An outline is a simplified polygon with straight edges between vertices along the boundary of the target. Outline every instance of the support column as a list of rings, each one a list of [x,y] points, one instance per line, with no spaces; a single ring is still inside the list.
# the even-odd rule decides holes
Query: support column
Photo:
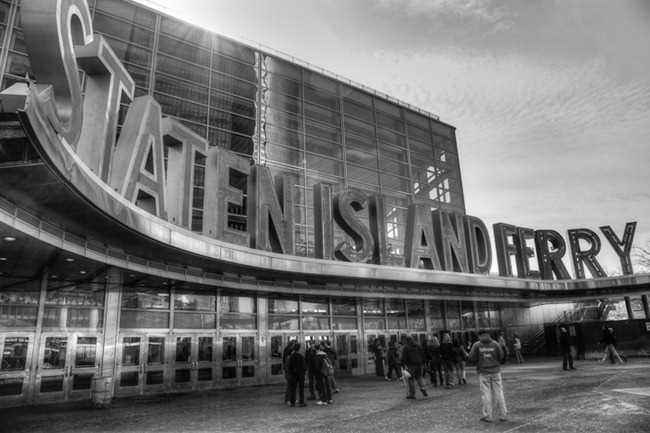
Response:
[[[116,372],[116,360],[118,344],[119,325],[118,320],[120,305],[120,296],[123,276],[121,271],[116,268],[110,268],[106,274],[106,294],[105,303],[102,359],[100,373],[100,377],[114,377]]]
[[[634,318],[631,302],[629,295],[624,297],[626,309],[628,317],[630,320]]]

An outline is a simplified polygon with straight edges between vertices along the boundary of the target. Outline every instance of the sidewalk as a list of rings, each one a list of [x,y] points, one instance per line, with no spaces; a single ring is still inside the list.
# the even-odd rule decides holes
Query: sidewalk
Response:
[[[650,433],[650,358],[633,358],[620,367],[595,361],[575,361],[576,371],[562,371],[560,358],[527,360],[525,365],[510,364],[503,367],[504,390],[508,411],[508,421],[488,423],[480,422],[481,404],[475,367],[467,367],[467,384],[448,389],[427,384],[428,397],[424,398],[418,391],[416,400],[407,400],[403,383],[370,376],[337,379],[341,393],[333,395],[334,405],[318,406],[312,401],[304,408],[286,406],[283,401],[284,386],[268,386],[211,391],[199,393],[114,399],[109,409],[96,409],[88,402],[0,409],[0,433],[30,432],[252,432],[374,432],[464,432],[559,432]]]

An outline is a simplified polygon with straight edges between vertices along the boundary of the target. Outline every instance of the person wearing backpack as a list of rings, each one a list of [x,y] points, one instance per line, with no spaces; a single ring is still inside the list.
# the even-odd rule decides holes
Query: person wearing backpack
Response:
[[[329,340],[324,341],[324,346],[323,350],[326,354],[333,368],[336,364],[337,356],[336,351],[332,348]],[[338,393],[340,392],[337,386],[334,376],[334,372],[333,370],[330,376],[331,388],[333,393]]]
[[[316,405],[323,405],[332,404],[331,376],[333,371],[333,367],[326,354],[323,350],[323,346],[320,343],[315,346],[316,351],[312,360],[312,366],[316,381],[316,387],[320,398]]]

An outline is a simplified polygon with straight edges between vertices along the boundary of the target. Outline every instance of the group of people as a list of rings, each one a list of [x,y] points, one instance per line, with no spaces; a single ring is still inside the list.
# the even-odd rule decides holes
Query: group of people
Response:
[[[283,351],[283,362],[285,377],[287,384],[285,391],[285,401],[287,405],[294,407],[297,402],[300,407],[306,407],[305,396],[305,376],[307,376],[309,393],[307,400],[317,400],[316,405],[325,405],[333,403],[332,394],[339,392],[334,376],[334,367],[336,363],[337,355],[329,341],[319,342],[309,341],[304,355],[300,352],[303,346],[295,340],[291,340]],[[296,388],[299,400],[296,400]],[[315,395],[318,391],[318,399]]]
[[[599,343],[605,346],[601,363],[603,363],[609,358],[610,364],[623,364],[626,359],[623,355],[619,354],[616,349],[617,343],[617,338],[614,332],[613,328],[603,325],[602,328],[603,335]],[[563,370],[575,370],[570,338],[569,334],[564,326],[559,327],[560,332],[559,341],[560,352],[563,359]]]

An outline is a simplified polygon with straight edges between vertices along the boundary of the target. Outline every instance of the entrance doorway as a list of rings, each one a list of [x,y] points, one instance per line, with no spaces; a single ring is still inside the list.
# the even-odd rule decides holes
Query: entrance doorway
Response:
[[[166,355],[167,336],[163,334],[155,334],[121,334],[117,354],[117,363],[115,395],[133,395],[153,393],[163,393],[165,385],[165,379],[168,375],[170,357]]]
[[[98,377],[99,365],[101,357],[101,334],[44,332],[41,336],[34,392],[34,401],[38,403],[57,402],[70,400],[89,399],[91,395],[91,386],[93,377]]]
[[[208,388],[212,388],[216,378],[216,364],[214,358],[215,334],[175,334],[172,339],[173,343],[172,374],[172,388],[176,390],[191,390]]]
[[[228,387],[243,386],[249,386],[257,384],[258,380],[258,364],[256,351],[257,343],[257,335],[253,333],[244,333],[230,334],[221,335],[221,339],[217,347],[218,371],[218,382],[220,386]]]
[[[31,372],[31,360],[33,355],[34,345],[34,333],[2,333],[0,336],[0,347],[2,350],[2,354],[0,370],[0,407],[11,406],[26,405]]]

